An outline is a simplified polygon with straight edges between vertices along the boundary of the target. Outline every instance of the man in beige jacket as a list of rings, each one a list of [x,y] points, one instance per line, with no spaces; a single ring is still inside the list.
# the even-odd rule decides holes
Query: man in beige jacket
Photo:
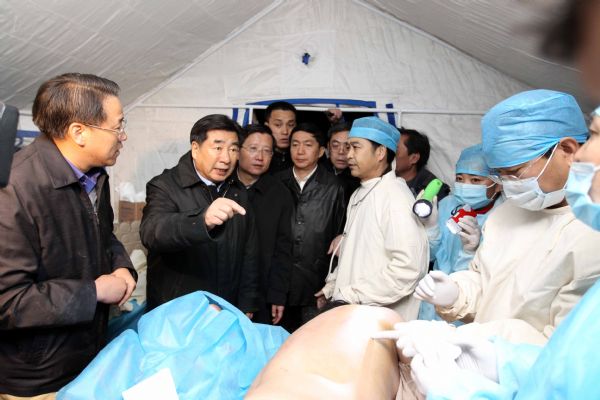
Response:
[[[348,164],[353,176],[360,178],[361,186],[353,193],[348,206],[347,219],[343,234],[335,239],[330,250],[339,255],[339,263],[336,269],[330,272],[323,289],[316,294],[321,305],[327,299],[354,304],[384,306],[395,310],[406,320],[416,319],[420,302],[411,295],[418,282],[426,273],[428,264],[428,245],[425,231],[412,212],[414,198],[403,179],[396,177],[391,165],[400,135],[396,128],[376,117],[367,117],[355,120],[348,138]]]

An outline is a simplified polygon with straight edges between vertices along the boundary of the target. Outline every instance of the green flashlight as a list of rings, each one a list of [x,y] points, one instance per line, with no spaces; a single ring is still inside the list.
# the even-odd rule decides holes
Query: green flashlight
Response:
[[[426,218],[430,216],[432,212],[433,208],[433,201],[434,197],[438,194],[444,182],[436,178],[431,181],[427,186],[424,191],[423,196],[415,202],[413,206],[413,210],[414,214],[421,218]]]

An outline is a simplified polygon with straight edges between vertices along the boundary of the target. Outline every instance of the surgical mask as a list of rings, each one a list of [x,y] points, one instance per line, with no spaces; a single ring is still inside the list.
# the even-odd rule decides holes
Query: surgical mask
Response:
[[[592,185],[592,181],[597,171],[600,170],[600,166],[596,166],[592,163],[578,162],[573,162],[570,169],[569,176],[566,187],[566,197],[567,201],[571,207],[573,212],[577,218],[595,230],[600,231],[600,203],[594,203],[589,195],[590,190]]]
[[[460,182],[456,182],[454,185],[454,192],[453,194],[459,203],[466,204],[470,205],[473,209],[479,209],[489,204],[492,200],[487,198],[487,191],[488,187],[484,185],[468,184]]]
[[[563,188],[552,192],[546,193],[540,188],[538,180],[545,171],[551,160],[556,149],[556,146],[541,172],[536,177],[514,180],[502,180],[503,190],[508,201],[519,207],[533,211],[541,210],[560,203],[565,197],[565,189]]]

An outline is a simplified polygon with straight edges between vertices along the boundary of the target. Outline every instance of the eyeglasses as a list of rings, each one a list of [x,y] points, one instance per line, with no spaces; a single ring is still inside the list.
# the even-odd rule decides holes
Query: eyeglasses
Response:
[[[127,136],[126,132],[125,131],[126,125],[126,121],[124,118],[121,122],[121,124],[120,128],[116,129],[105,128],[90,124],[82,123],[83,125],[94,128],[102,130],[111,132],[117,136],[118,140],[124,140]]]
[[[346,152],[348,151],[350,146],[349,146],[348,142],[342,142],[335,140],[330,143],[331,149],[340,152]]]
[[[245,147],[241,147],[248,152],[251,156],[254,156],[260,153],[265,156],[270,157],[273,155],[273,150],[266,148],[260,149],[257,147],[252,146],[250,147]]]
[[[509,181],[517,181],[521,180],[523,176],[537,161],[541,159],[545,155],[542,155],[537,158],[529,162],[527,166],[520,172],[518,176],[512,175],[502,175],[497,172],[492,173],[489,177],[494,183],[498,184],[502,184]]]

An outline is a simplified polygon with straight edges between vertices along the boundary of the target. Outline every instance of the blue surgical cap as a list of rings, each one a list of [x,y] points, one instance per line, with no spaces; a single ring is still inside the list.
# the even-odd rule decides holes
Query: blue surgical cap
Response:
[[[377,117],[365,117],[354,120],[349,134],[349,138],[364,138],[385,146],[396,154],[398,142],[400,138],[400,134],[397,128]]]
[[[582,112],[573,96],[568,94],[549,90],[533,90],[519,93],[501,102],[488,111],[482,120],[482,142],[484,155],[488,166],[492,168],[503,168],[510,167],[524,163],[542,155],[564,137],[571,137],[582,143],[587,139],[588,131]]]
[[[482,176],[486,177],[490,175],[490,170],[486,163],[482,150],[482,144],[478,144],[473,146],[465,148],[462,152],[456,164],[456,174],[464,173],[474,175]]]

